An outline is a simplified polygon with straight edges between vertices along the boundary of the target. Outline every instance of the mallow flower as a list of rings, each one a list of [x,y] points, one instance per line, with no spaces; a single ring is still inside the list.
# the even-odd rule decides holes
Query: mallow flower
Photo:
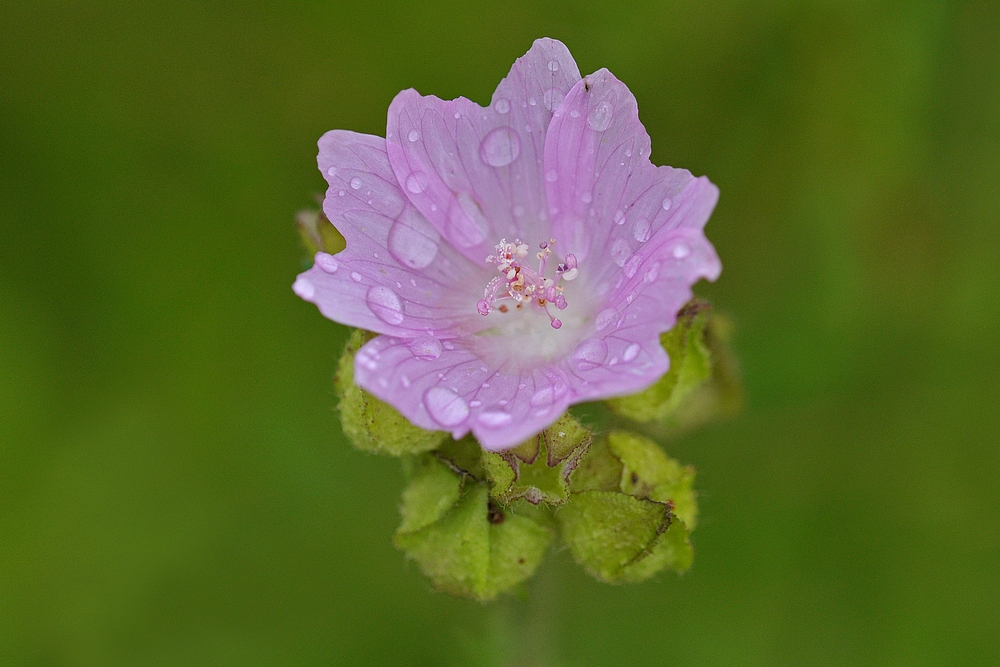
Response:
[[[318,164],[329,185],[322,208],[346,240],[346,249],[335,255],[316,253],[314,266],[297,277],[292,289],[333,321],[379,333],[355,357],[355,382],[389,404],[420,428],[448,431],[457,439],[471,431],[485,449],[500,450],[514,446],[555,422],[571,404],[631,394],[646,388],[666,372],[670,361],[658,338],[672,327],[696,280],[717,278],[722,266],[702,231],[719,196],[715,185],[684,170],[650,164],[650,142],[629,89],[604,68],[583,78],[567,48],[555,39],[539,39],[514,65],[485,108],[465,98],[445,100],[404,89],[389,106],[386,139],[337,129],[319,140]]]

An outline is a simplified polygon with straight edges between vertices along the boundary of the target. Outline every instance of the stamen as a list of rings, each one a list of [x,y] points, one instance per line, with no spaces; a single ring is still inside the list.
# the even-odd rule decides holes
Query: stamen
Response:
[[[554,305],[559,311],[568,307],[561,282],[574,280],[579,275],[577,258],[571,253],[566,255],[565,260],[557,265],[554,278],[546,278],[547,262],[553,254],[552,247],[557,242],[553,238],[539,244],[540,251],[535,255],[539,262],[537,272],[521,262],[528,254],[528,245],[517,239],[511,244],[502,238],[495,248],[495,253],[486,258],[487,263],[496,264],[500,275],[492,279],[484,291],[484,298],[477,302],[477,311],[485,317],[496,307],[502,314],[508,312],[508,307],[503,301],[512,300],[516,302],[516,308],[521,309],[524,304],[533,302],[549,316],[551,326],[558,330],[563,322],[548,312],[548,305]]]

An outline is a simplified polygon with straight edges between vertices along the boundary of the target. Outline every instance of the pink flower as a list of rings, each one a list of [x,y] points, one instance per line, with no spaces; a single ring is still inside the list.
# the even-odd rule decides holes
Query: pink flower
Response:
[[[670,364],[658,336],[675,324],[677,310],[691,297],[691,285],[701,278],[716,279],[722,267],[702,230],[717,200],[719,190],[704,177],[649,163],[650,144],[629,89],[604,68],[583,79],[564,44],[541,38],[516,62],[486,109],[464,98],[448,101],[406,90],[398,94],[389,108],[386,139],[336,129],[320,138],[318,164],[329,183],[323,210],[348,241],[344,251],[334,256],[318,252],[313,268],[298,276],[292,289],[333,321],[381,333],[356,354],[356,382],[422,428],[450,431],[457,439],[471,430],[483,446],[494,451],[515,445],[554,422],[571,404],[639,392],[662,376]]]

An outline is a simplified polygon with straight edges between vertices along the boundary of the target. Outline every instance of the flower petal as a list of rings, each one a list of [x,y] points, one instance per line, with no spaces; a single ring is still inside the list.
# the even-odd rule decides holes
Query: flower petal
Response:
[[[407,197],[432,224],[438,233],[473,261],[481,263],[500,238],[520,238],[532,243],[548,238],[543,162],[545,135],[553,110],[580,75],[566,47],[553,39],[537,40],[527,54],[518,60],[498,87],[488,109],[463,98],[447,101],[432,96],[422,97],[413,89],[399,93],[389,108],[387,128],[387,147],[392,168]]]
[[[620,266],[638,244],[645,242],[660,229],[685,225],[703,227],[712,209],[699,210],[703,217],[678,217],[678,197],[694,180],[687,170],[653,166],[650,162],[650,140],[638,117],[636,101],[629,89],[606,70],[602,69],[577,83],[556,112],[547,134],[545,153],[546,182],[553,236],[584,265],[589,257],[592,263],[606,264],[614,260]]]
[[[618,281],[595,319],[593,336],[580,343],[565,365],[579,401],[629,394],[643,389],[668,370],[669,360],[659,341],[660,334],[675,326],[677,312],[692,296],[691,285],[700,278],[715,279],[722,268],[714,250],[700,229],[682,226],[675,229],[662,229],[631,257],[626,269],[619,271]],[[715,188],[705,180],[699,179],[701,195],[688,197],[681,205],[680,214],[684,216],[684,211],[694,211],[708,199],[714,204]]]
[[[355,381],[366,390],[392,405],[417,426],[428,429],[449,431],[457,439],[471,431],[486,449],[497,450],[512,447],[545,428],[563,414],[573,396],[565,371],[552,365],[517,373],[493,369],[460,341],[442,341],[430,336],[404,340],[388,336],[379,336],[364,346],[355,357]]]
[[[343,324],[394,335],[415,335],[429,331],[449,337],[478,324],[474,306],[489,275],[485,268],[472,264],[447,244],[402,194],[388,161],[383,138],[343,131],[332,131],[320,138],[318,164],[330,185],[324,203],[324,212],[346,238],[347,248],[335,256],[319,253],[313,268],[299,276],[293,288],[300,297],[317,304],[324,315]]]

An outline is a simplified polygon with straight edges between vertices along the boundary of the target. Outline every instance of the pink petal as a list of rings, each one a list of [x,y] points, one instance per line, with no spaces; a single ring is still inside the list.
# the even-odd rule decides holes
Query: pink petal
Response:
[[[704,227],[712,208],[698,210],[705,216],[678,218],[678,198],[694,179],[687,170],[653,166],[650,162],[650,140],[638,117],[636,101],[629,89],[606,70],[602,69],[577,83],[557,111],[547,134],[545,153],[546,184],[552,222],[552,232],[566,250],[576,254],[582,266],[619,261],[630,255],[635,246],[646,241],[661,228],[685,225]]]
[[[297,295],[316,304],[326,317],[348,325],[396,335],[414,335],[428,331],[447,336],[479,325],[474,307],[489,276],[485,267],[474,265],[448,245],[404,197],[389,166],[384,139],[343,131],[332,131],[320,138],[318,164],[330,184],[323,210],[348,241],[346,249],[334,257],[319,252],[314,267],[298,277],[294,286]]]
[[[548,426],[564,412],[573,395],[564,370],[550,366],[527,370],[521,373],[494,369],[463,345],[462,341],[442,341],[430,336],[406,340],[381,335],[369,342],[358,352],[355,362],[355,380],[361,387],[392,405],[417,426],[428,429],[449,431],[457,439],[471,431],[486,449],[497,450],[512,447]]]
[[[482,262],[500,238],[520,238],[532,244],[548,238],[543,162],[545,134],[551,120],[551,111],[580,76],[577,67],[565,46],[554,40],[540,39],[513,66],[509,75],[498,87],[488,109],[463,98],[447,101],[431,96],[423,97],[413,90],[402,91],[390,105],[387,128],[387,144],[390,163],[399,183],[405,184],[406,196],[432,224],[437,232],[474,262]]]

